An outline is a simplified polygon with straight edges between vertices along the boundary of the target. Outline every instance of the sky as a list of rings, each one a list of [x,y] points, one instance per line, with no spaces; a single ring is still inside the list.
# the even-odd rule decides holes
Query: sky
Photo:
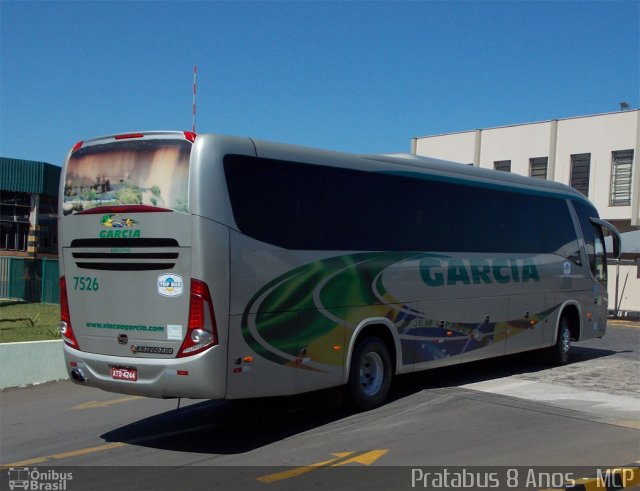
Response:
[[[356,153],[410,152],[411,137],[617,111],[622,100],[637,108],[640,104],[640,2],[635,1],[276,1],[142,1],[0,1],[0,156],[43,161],[60,165],[75,142],[109,134],[149,130],[190,130],[192,125],[193,67],[198,66],[196,132],[228,134]]]

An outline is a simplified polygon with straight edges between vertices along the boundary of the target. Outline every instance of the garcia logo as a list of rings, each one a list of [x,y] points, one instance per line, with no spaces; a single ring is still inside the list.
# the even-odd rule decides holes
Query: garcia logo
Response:
[[[139,224],[135,219],[128,217],[122,217],[116,214],[105,214],[100,220],[101,226],[110,230],[100,230],[99,237],[102,238],[136,238],[141,236],[141,231],[138,229],[134,229]]]
[[[426,285],[435,287],[444,286],[454,286],[459,284],[470,285],[500,283],[540,282],[540,276],[536,265],[533,260],[529,259],[518,260],[514,259],[474,259],[426,257],[420,260],[420,272],[422,279]]]
[[[135,219],[128,217],[120,217],[120,215],[114,214],[105,214],[101,219],[101,225],[108,228],[128,228],[135,227],[138,223]]]
[[[180,275],[174,274],[163,274],[158,276],[157,283],[157,290],[160,295],[167,297],[175,297],[183,295],[184,286],[183,279]]]

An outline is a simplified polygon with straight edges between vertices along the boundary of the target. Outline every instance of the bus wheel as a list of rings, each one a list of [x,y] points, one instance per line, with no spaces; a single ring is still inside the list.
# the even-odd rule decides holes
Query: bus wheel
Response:
[[[383,404],[388,394],[392,377],[391,358],[386,344],[380,339],[376,337],[368,337],[357,344],[352,356],[348,383],[345,389],[346,402],[352,408],[358,410],[370,410]]]
[[[556,342],[549,350],[549,359],[552,364],[557,365],[564,365],[568,362],[571,345],[571,335],[568,316],[563,316],[560,321]]]

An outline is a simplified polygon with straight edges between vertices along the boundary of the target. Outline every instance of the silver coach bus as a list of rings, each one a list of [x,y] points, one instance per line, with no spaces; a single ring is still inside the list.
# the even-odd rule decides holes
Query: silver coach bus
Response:
[[[178,132],[144,132],[107,137],[77,143],[66,158],[60,192],[61,327],[68,371],[75,382],[114,392],[155,397],[230,399],[293,394],[343,385],[348,402],[358,409],[369,409],[384,403],[393,375],[530,350],[539,350],[556,363],[566,363],[571,341],[604,336],[607,310],[606,264],[603,228],[614,236],[615,255],[619,250],[619,235],[584,196],[569,187],[556,183],[414,156],[349,155],[234,137]]]

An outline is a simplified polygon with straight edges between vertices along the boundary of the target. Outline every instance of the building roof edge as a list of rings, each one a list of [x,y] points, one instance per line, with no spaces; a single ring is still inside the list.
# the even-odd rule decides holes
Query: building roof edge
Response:
[[[530,122],[509,124],[468,130],[463,130],[420,136],[411,137],[417,140],[422,139],[469,133],[474,133],[479,130],[483,131],[530,125],[549,123],[553,121],[565,121],[570,120],[604,116],[631,113],[640,111],[640,109],[628,109],[630,110],[616,111],[586,115],[561,118],[557,118]]]

